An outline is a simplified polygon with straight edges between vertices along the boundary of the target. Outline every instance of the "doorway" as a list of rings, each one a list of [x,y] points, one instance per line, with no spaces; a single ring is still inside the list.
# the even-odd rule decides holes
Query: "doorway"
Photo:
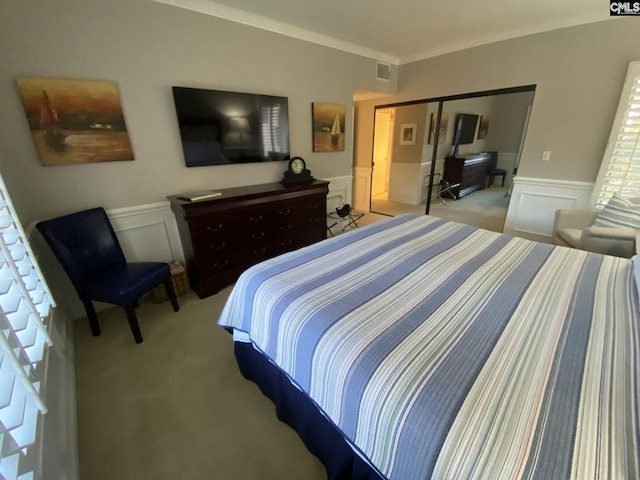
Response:
[[[534,85],[378,106],[375,108],[373,157],[372,162],[370,212],[390,216],[412,212],[424,213],[497,231],[502,231],[510,197],[510,190],[519,161],[535,89]],[[445,175],[452,176],[446,170],[447,159],[457,147],[458,156],[464,157],[482,152],[496,152],[497,167],[506,172],[503,178],[495,177],[490,185],[489,176],[481,175],[481,183],[473,193],[460,198],[439,197]],[[475,129],[465,145],[455,145],[456,116],[466,114],[477,114]],[[402,136],[409,125],[414,129],[412,142],[407,142]],[[394,122],[387,122],[390,115]]]
[[[375,121],[372,170],[371,197],[376,199],[387,200],[389,187],[389,173],[393,126],[394,109],[380,109],[375,111]]]

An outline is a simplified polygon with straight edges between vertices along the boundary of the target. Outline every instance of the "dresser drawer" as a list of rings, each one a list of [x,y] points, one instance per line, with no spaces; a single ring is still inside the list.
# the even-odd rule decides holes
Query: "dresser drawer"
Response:
[[[326,196],[328,192],[328,182],[317,181],[310,185],[287,187],[277,184],[260,185],[223,190],[220,196],[210,200],[186,204],[175,197],[170,197],[173,210],[178,218],[178,226],[185,253],[191,285],[201,298],[215,293],[225,286],[234,282],[242,271],[263,260],[326,238]]]

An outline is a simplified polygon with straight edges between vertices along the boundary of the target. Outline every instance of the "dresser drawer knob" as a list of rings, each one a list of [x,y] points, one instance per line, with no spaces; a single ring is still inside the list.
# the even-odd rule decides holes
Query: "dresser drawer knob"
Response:
[[[256,255],[260,255],[266,253],[267,250],[266,247],[264,247],[260,249],[253,250],[253,254]]]
[[[258,232],[260,233],[255,233],[251,234],[251,238],[254,239],[260,239],[264,238],[265,234],[264,232]]]
[[[222,243],[213,245],[210,245],[210,248],[213,250],[219,251],[225,248],[227,243],[223,242]]]
[[[281,226],[280,229],[282,232],[291,231],[292,227],[293,226],[289,224],[287,225]]]
[[[215,232],[222,230],[223,226],[223,224],[219,224],[217,225],[211,226],[207,226],[206,228],[208,231]]]
[[[263,220],[263,216],[261,215],[257,216],[253,216],[249,217],[249,221],[252,222],[256,223],[261,221]]]
[[[213,265],[214,267],[218,268],[222,268],[228,265],[229,264],[229,260],[227,259],[223,259],[225,260],[219,260],[214,262]]]
[[[285,210],[279,210],[278,213],[279,215],[284,216],[288,216],[291,212],[290,208]]]
[[[285,241],[281,241],[280,244],[281,246],[286,247],[291,246],[293,244],[293,240],[291,239],[289,239]]]

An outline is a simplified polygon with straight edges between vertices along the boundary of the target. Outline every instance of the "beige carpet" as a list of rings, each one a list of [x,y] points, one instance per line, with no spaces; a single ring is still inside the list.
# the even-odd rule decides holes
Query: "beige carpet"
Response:
[[[494,187],[476,191],[463,197],[459,200],[446,200],[446,205],[434,197],[431,203],[430,214],[447,220],[472,225],[489,230],[499,232],[503,231],[509,201],[509,197],[505,197],[506,188],[498,188]],[[410,212],[425,213],[425,204],[417,205],[412,205],[390,202],[380,199],[372,199],[370,211],[393,216]]]
[[[308,452],[295,432],[277,419],[273,405],[254,384],[244,379],[238,371],[233,354],[231,335],[214,324],[230,290],[225,291],[201,301],[192,293],[179,297],[181,311],[174,314],[169,303],[155,304],[142,301],[138,312],[144,343],[134,344],[123,310],[116,308],[100,313],[102,336],[92,337],[85,319],[76,323],[75,332],[80,467],[82,480],[90,480],[293,479],[326,479],[326,471],[318,459]]]
[[[265,479],[326,479],[326,471],[318,459],[308,452],[295,432],[277,419],[273,405],[255,385],[242,377],[235,362],[231,335],[214,324],[231,289],[227,289],[202,301],[192,292],[180,297],[181,311],[174,314],[169,303],[156,304],[142,300],[138,313],[144,343],[135,345],[122,308],[112,308],[99,314],[102,336],[92,337],[85,319],[75,324],[76,367],[80,469],[83,480]],[[444,206],[434,200],[431,214],[491,229],[504,222],[507,201],[502,190],[492,189],[474,193],[458,201],[450,201]],[[389,216],[366,213],[361,225],[383,220]],[[394,214],[410,211],[400,205]],[[424,206],[417,206],[412,211],[424,212]]]

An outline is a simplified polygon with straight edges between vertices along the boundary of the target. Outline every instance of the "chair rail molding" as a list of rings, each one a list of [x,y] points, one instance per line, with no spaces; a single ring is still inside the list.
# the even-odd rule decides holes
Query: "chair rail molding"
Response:
[[[590,182],[522,177],[515,176],[513,180],[513,186],[511,198],[505,222],[504,233],[539,241],[550,243],[551,239],[555,211],[562,208],[591,208],[591,195],[594,183]]]

